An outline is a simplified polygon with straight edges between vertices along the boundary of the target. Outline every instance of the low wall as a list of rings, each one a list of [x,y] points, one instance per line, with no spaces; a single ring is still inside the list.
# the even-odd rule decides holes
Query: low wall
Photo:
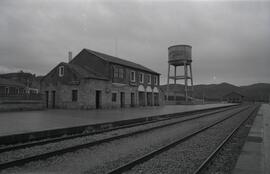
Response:
[[[15,111],[32,110],[39,110],[44,109],[44,102],[41,100],[20,100],[16,101],[0,100],[0,112],[11,111]]]

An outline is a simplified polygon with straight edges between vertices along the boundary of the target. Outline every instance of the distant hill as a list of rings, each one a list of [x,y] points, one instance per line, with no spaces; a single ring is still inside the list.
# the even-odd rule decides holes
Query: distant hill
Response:
[[[233,91],[241,94],[248,98],[249,100],[264,101],[268,101],[270,93],[270,84],[266,83],[259,83],[246,86],[237,86],[227,83],[223,83],[219,84],[213,84],[205,85],[203,84],[194,86],[194,91],[193,96],[196,98],[202,98],[204,94],[205,99],[215,99],[219,100],[220,99],[225,95]],[[171,86],[170,84],[170,89],[179,93],[184,93],[184,85],[178,84],[176,85],[172,84]],[[161,88],[165,91],[167,90],[166,85],[162,85]]]
[[[247,96],[254,100],[261,101],[269,101],[270,93],[270,84],[264,83],[258,83],[256,84],[255,84],[247,86],[241,86],[241,91],[244,96]]]

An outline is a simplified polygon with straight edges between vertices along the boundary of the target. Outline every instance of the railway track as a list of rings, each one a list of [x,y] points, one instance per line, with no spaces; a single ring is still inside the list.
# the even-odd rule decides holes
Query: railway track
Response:
[[[221,150],[231,139],[237,132],[248,120],[249,119],[258,111],[259,107],[256,107],[249,115],[248,117],[241,122],[240,121],[239,125],[235,128],[233,130],[220,144],[203,162],[196,170],[193,174],[200,174],[206,171],[207,171],[208,167]]]
[[[194,116],[189,115],[188,117],[181,117],[180,120],[176,121],[177,119],[171,120],[173,119],[169,119],[171,122],[164,124],[162,124],[148,128],[140,130],[138,130],[124,134],[113,136],[95,141],[89,142],[60,149],[35,155],[30,156],[23,158],[7,161],[0,163],[0,170],[2,170],[11,167],[23,165],[32,161],[40,160],[48,158],[53,156],[60,155],[65,154],[63,153],[71,152],[75,151],[79,149],[86,148],[93,146],[98,145],[102,143],[109,142],[114,140],[123,138],[146,132],[153,130],[162,128],[185,122],[204,117],[209,116],[230,110],[232,110],[232,108],[225,108],[227,109],[216,110],[218,111],[213,111],[201,114],[198,114]],[[242,107],[233,108],[239,112],[243,110],[246,109],[246,106]],[[142,124],[143,125],[146,123]],[[14,147],[17,148],[19,147]]]
[[[197,135],[202,133],[207,130],[235,116],[249,108],[245,109],[240,111],[229,115],[226,117],[213,123],[208,125],[185,136],[161,147],[158,149],[152,151],[138,158],[112,170],[107,173],[108,174],[112,174],[127,173],[133,168],[154,158],[158,155],[163,153],[188,140]],[[207,169],[207,168],[209,164],[212,160],[222,148],[231,138],[244,123],[255,113],[256,113],[259,107],[257,106],[253,108],[252,108],[247,117],[240,122],[237,127],[233,129],[233,130],[219,145],[201,164],[194,172],[193,174],[198,174]],[[143,170],[139,172],[143,173]],[[135,172],[130,172],[133,173],[137,173]]]

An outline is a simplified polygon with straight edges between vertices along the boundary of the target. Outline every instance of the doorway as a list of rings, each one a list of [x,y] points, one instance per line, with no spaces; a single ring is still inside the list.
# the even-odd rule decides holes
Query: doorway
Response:
[[[120,106],[122,109],[125,105],[125,94],[126,93],[122,92],[120,94]]]
[[[152,93],[148,92],[147,93],[147,106],[152,106]]]
[[[145,93],[143,92],[139,92],[139,106],[145,106]]]
[[[52,91],[52,108],[54,109],[56,105],[56,91]]]
[[[46,108],[49,108],[49,91],[47,91],[45,92],[46,102]]]
[[[159,105],[159,94],[158,93],[154,93],[154,105],[157,106]]]
[[[135,105],[135,93],[131,93],[131,107],[134,107]]]
[[[96,93],[96,98],[95,96],[96,102],[96,109],[100,109],[101,107],[101,91],[97,90]]]

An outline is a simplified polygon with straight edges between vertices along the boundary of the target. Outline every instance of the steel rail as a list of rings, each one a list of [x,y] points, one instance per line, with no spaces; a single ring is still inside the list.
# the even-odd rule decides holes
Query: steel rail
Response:
[[[144,125],[153,123],[160,122],[172,119],[183,118],[192,115],[199,114],[201,114],[196,112],[194,113],[186,113],[182,115],[178,114],[181,116],[169,116],[165,118],[161,119],[155,120],[146,121],[137,123],[120,126],[104,130],[102,130],[90,133],[86,133],[77,135],[72,135],[64,137],[60,137],[47,139],[39,141],[30,142],[21,144],[13,145],[6,147],[0,147],[0,153],[11,151],[19,149],[27,148],[35,146],[41,145],[58,142],[62,141],[76,138],[85,137],[91,135],[99,134],[108,132],[121,129],[134,127]],[[217,108],[216,110],[212,111],[205,111],[206,112],[212,113],[215,114],[221,112],[222,112],[233,109],[233,108],[242,107],[237,105],[238,106],[233,106],[226,108]],[[204,111],[202,111],[201,112],[203,115]]]
[[[146,154],[121,166],[110,171],[106,174],[117,174],[125,172],[129,170],[135,166],[151,159],[159,154],[168,150],[185,141],[202,132],[224,121],[246,110],[250,108],[250,107],[246,108],[245,108],[237,112],[230,114],[229,114],[222,119],[203,127],[204,128],[202,128],[191,133],[179,139],[161,147],[160,148]]]
[[[54,156],[61,155],[65,153],[72,152],[81,149],[86,148],[115,140],[143,133],[151,131],[157,129],[170,126],[181,123],[197,119],[199,118],[208,116],[213,115],[217,113],[221,113],[217,111],[215,112],[214,112],[203,114],[198,117],[188,118],[175,122],[157,126],[146,129],[136,131],[125,134],[113,136],[111,137],[95,141],[86,143],[65,148],[49,152],[46,152],[41,154],[35,155],[28,157],[5,162],[4,163],[0,163],[0,170],[16,166],[20,166],[30,162],[32,161],[41,160]],[[246,109],[249,106],[243,106],[239,108],[233,108],[238,111],[236,111],[236,113],[240,112]],[[228,110],[226,110],[222,112],[226,112]],[[241,110],[239,112],[238,109],[239,109]]]
[[[259,106],[256,106],[252,112],[248,115],[246,119],[245,119],[234,129],[233,130],[219,145],[207,158],[208,159],[204,160],[202,164],[197,168],[193,174],[197,174],[201,173],[208,168],[208,167],[212,160],[216,157],[219,152],[224,146],[225,144],[231,140],[231,139],[239,129],[243,126],[245,122],[251,118],[257,112],[259,108]]]

